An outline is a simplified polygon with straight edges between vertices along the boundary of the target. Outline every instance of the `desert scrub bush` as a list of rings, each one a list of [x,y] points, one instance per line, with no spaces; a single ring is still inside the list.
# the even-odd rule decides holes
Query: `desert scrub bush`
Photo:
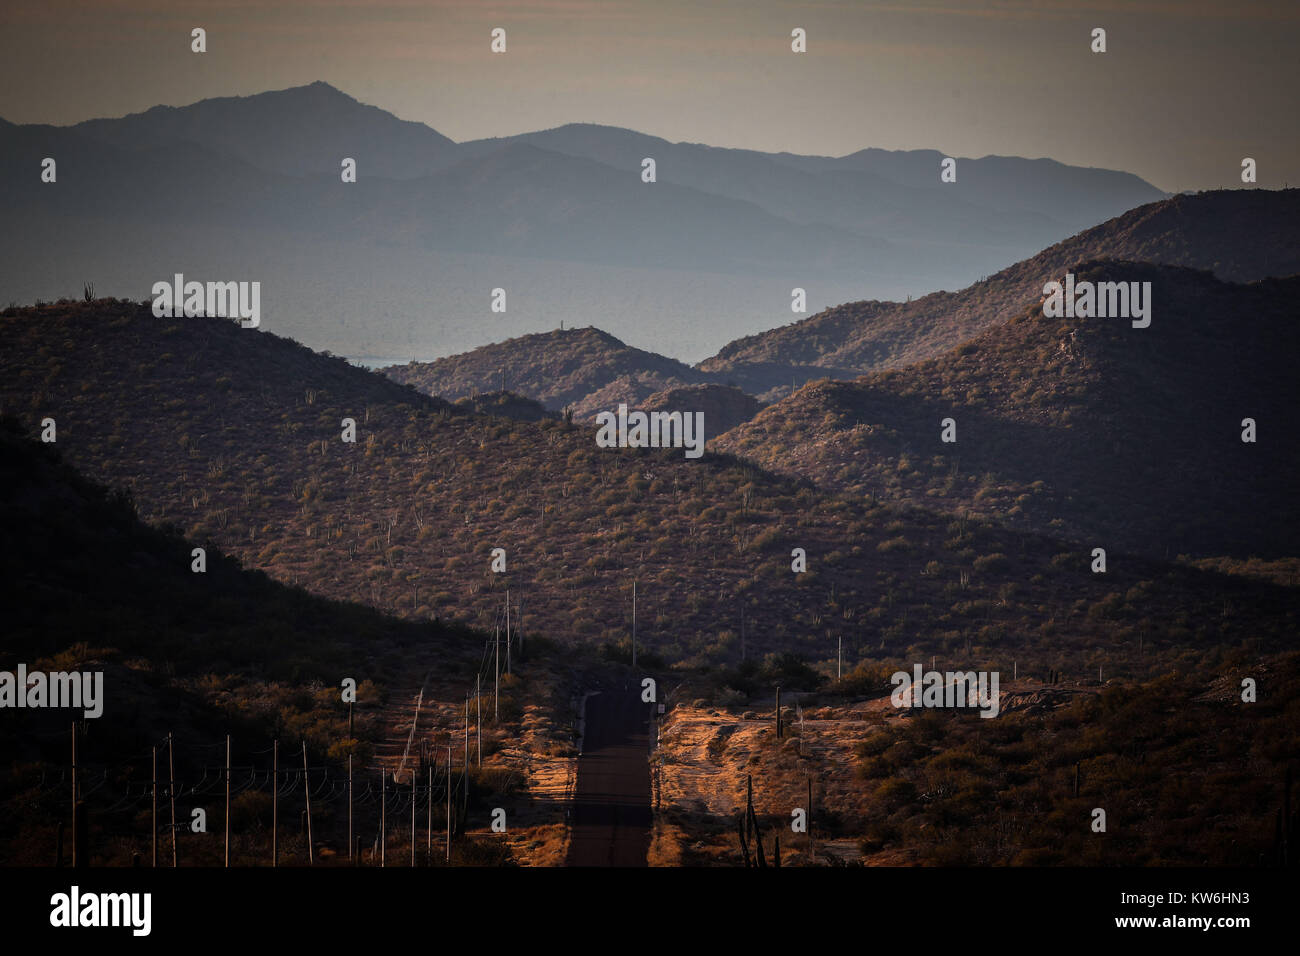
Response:
[[[995,553],[976,558],[972,565],[977,572],[1001,572],[1010,569],[1010,561],[1004,553]]]

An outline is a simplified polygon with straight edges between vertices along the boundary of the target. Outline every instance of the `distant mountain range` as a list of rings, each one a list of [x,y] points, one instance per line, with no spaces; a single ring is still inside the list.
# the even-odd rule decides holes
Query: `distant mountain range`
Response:
[[[70,127],[0,124],[0,202],[6,210],[2,301],[55,297],[92,280],[101,292],[143,298],[155,280],[179,271],[264,280],[269,328],[344,355],[434,357],[530,331],[595,323],[679,357],[702,358],[732,337],[764,330],[789,313],[791,288],[806,288],[811,310],[866,294],[893,296],[958,286],[1082,229],[1164,195],[1132,174],[1007,157],[959,159],[956,183],[940,183],[940,152],[864,150],[838,159],[677,144],[613,126],[572,125],[513,137],[457,144],[426,126],[401,120],[322,83],[80,123]],[[490,291],[505,287],[512,297],[505,315],[489,312]],[[340,182],[342,158],[357,160],[358,183]],[[657,162],[657,183],[641,182],[641,161],[648,156]],[[57,183],[40,181],[45,156],[58,162]]]
[[[730,343],[698,367],[766,397],[787,392],[791,380],[802,382],[818,375],[842,378],[935,357],[1039,300],[1044,282],[1065,272],[1070,266],[1102,257],[1208,269],[1220,278],[1238,281],[1300,274],[1300,190],[1268,191],[1231,190],[1178,196],[1138,208],[1070,238],[955,293],[939,292],[908,302],[860,301],[829,309],[808,319]]]
[[[1241,282],[1300,273],[1300,191],[1229,191],[1179,196],[1142,206],[1054,245],[957,292],[939,292],[908,302],[858,301],[828,309],[806,319],[734,341],[695,367],[629,346],[608,333],[593,328],[552,332],[513,339],[429,363],[418,362],[384,369],[387,375],[429,393],[453,399],[499,388],[503,373],[508,386],[558,409],[570,405],[580,414],[593,414],[612,400],[638,401],[659,389],[678,385],[731,384],[765,401],[776,400],[810,381],[823,378],[844,379],[940,356],[1039,301],[1044,282],[1078,264],[1105,257],[1209,270],[1219,278]]]
[[[710,446],[824,488],[988,518],[1026,530],[1165,557],[1187,554],[1277,557],[1291,552],[1300,521],[1290,488],[1300,467],[1295,369],[1300,263],[1300,190],[1276,192],[1228,191],[1172,198],[1131,211],[955,293],[937,293],[909,303],[856,302],[730,345],[696,367],[629,347],[601,330],[589,328],[520,338],[442,360],[387,368],[386,375],[433,395],[456,398],[490,390],[499,380],[555,409],[568,407],[580,421],[623,402],[635,407],[693,410],[705,407]],[[1150,281],[1154,300],[1152,327],[1140,331],[1117,319],[1044,319],[1042,285],[1068,272],[1094,281]],[[1268,421],[1271,440],[1242,444],[1241,419]],[[941,443],[939,422],[951,416],[960,424],[957,444]],[[704,406],[705,389],[718,390]]]

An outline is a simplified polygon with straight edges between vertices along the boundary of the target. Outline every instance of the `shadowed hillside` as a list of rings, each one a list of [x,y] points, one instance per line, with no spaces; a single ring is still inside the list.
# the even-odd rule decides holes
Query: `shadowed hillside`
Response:
[[[938,355],[1015,314],[1040,298],[1043,284],[1076,263],[1102,258],[1133,260],[1211,270],[1219,278],[1240,281],[1300,274],[1300,189],[1278,191],[1236,190],[1184,195],[1140,207],[1058,244],[958,292],[937,292],[906,303],[867,301],[839,305],[799,322],[730,343],[715,356],[700,363],[699,368],[765,398],[788,394],[792,377],[802,384],[820,367],[826,377],[844,377],[847,369],[862,373],[908,365]]]
[[[193,572],[193,545],[172,528],[152,528],[137,520],[130,497],[86,480],[62,461],[56,446],[36,441],[10,417],[0,418],[0,577],[4,581],[5,629],[0,671],[103,671],[102,715],[85,721],[79,760],[90,806],[92,863],[128,864],[132,851],[148,853],[148,816],[140,816],[151,748],[169,733],[175,735],[177,777],[194,784],[231,732],[239,761],[274,737],[308,746],[313,761],[345,762],[351,753],[362,772],[383,729],[379,714],[389,691],[413,669],[437,667],[437,678],[465,684],[479,659],[483,636],[450,624],[396,620],[363,606],[325,600],[250,571],[209,543],[204,573]],[[47,865],[55,860],[55,821],[67,819],[66,788],[50,786],[66,774],[70,725],[78,710],[6,710],[0,747],[0,864]],[[191,864],[201,850],[208,865],[219,861],[219,825],[206,840],[187,834],[181,858]],[[353,739],[338,687],[345,676],[359,685]],[[270,810],[266,804],[238,801],[241,821]],[[305,853],[302,841],[285,835],[283,852]],[[100,791],[127,796],[105,800]]]
[[[1057,534],[1088,544],[1170,557],[1180,554],[1277,557],[1293,553],[1300,527],[1293,482],[1300,469],[1300,384],[1294,365],[1300,346],[1297,306],[1300,278],[1236,285],[1223,283],[1204,272],[1132,263],[1096,262],[1074,268],[1078,281],[1151,281],[1151,326],[1137,330],[1123,318],[1046,318],[1036,306],[938,358],[849,382],[811,384],[719,440],[718,447],[842,491],[979,515],[1028,530]],[[957,443],[941,442],[941,420],[955,419]],[[1257,421],[1258,442],[1241,442],[1244,418]]]
[[[672,388],[653,394],[637,406],[645,411],[690,412],[702,412],[707,436],[719,435],[753,418],[762,407],[761,403],[737,388],[718,385],[703,385],[699,386]]]
[[[1016,652],[1023,664],[1102,658],[1117,671],[1150,667],[1160,656],[1214,643],[1271,642],[1289,634],[1295,609],[1286,591],[1263,582],[1113,555],[1107,575],[1088,574],[1086,549],[969,520],[825,493],[715,452],[690,461],[678,450],[597,449],[593,430],[550,420],[528,423],[470,414],[291,342],[220,319],[155,320],[146,306],[103,300],[7,310],[1,319],[0,404],[31,427],[53,416],[62,453],[94,479],[130,490],[147,520],[176,523],[197,543],[213,543],[281,581],[407,617],[444,617],[491,627],[508,586],[521,603],[524,632],[626,647],[633,580],[638,582],[638,636],[643,650],[668,660],[723,666],[776,650],[824,660],[841,636],[852,654],[960,652],[976,660]],[[507,574],[492,574],[490,550],[506,549]],[[808,572],[791,573],[794,548],[807,550]],[[344,417],[356,422],[356,443],[341,441]]]

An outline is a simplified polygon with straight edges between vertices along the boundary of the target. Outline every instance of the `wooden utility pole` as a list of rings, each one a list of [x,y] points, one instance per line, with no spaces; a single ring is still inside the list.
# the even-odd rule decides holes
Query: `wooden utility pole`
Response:
[[[152,867],[156,868],[158,864],[157,853],[157,835],[158,823],[157,819],[158,805],[158,796],[157,792],[158,780],[157,748],[155,744],[152,748],[152,812],[151,816],[152,822]]]
[[[637,587],[637,582],[634,578],[632,593],[632,667],[635,668],[637,660],[636,623],[636,609]]]
[[[431,760],[428,764],[427,821],[427,832],[426,865],[431,865],[432,859],[432,829],[433,797],[434,793],[433,784],[434,772],[433,763]]]
[[[482,717],[481,694],[481,675],[476,675],[476,686],[475,697],[477,714],[476,719],[477,755],[477,766],[481,768],[482,759],[481,748],[481,725]]]
[[[740,628],[742,648],[742,662],[744,662],[746,658],[745,622],[744,615],[744,608],[742,604],[740,615]]]
[[[272,785],[273,807],[272,842],[272,868],[278,867],[278,738],[273,743],[273,764]]]
[[[509,589],[507,588],[506,593],[505,616],[506,620],[507,642],[507,652],[506,671],[507,675],[511,674],[511,619]]]
[[[780,685],[777,685],[776,690],[775,702],[776,716],[776,735],[777,739],[781,739],[782,735],[782,717],[780,691]]]
[[[381,867],[386,866],[386,771],[381,769],[381,815],[379,841],[380,845],[380,863]]]
[[[169,779],[169,793],[171,828],[172,864],[175,869],[178,865],[177,836],[175,805],[174,747],[174,736],[169,732],[168,737]]]
[[[79,819],[77,773],[77,730],[75,719],[71,724],[71,784],[72,806],[72,866],[75,868],[81,865],[81,859],[80,855],[84,850],[79,843],[78,825]]]
[[[411,775],[412,788],[411,797],[411,824],[410,847],[410,864],[413,869],[416,865],[416,849],[417,819],[416,812],[417,796],[418,774],[414,768]]]
[[[224,844],[224,866],[229,869],[230,863],[230,818],[231,796],[231,737],[228,733],[226,738],[225,799]]]
[[[499,680],[500,676],[499,655],[499,629],[494,629],[494,725],[499,721]],[[468,727],[468,706],[467,708],[466,726]]]
[[[307,828],[307,839],[309,855],[309,864],[314,864],[314,851],[312,829],[312,820],[310,800],[310,784],[305,739],[302,740],[302,747],[304,778],[304,789],[306,806]]]
[[[354,790],[353,767],[353,755],[349,753],[348,762],[348,833],[349,857],[355,866],[354,847]]]
[[[449,740],[448,751],[446,793],[446,862],[450,865],[451,857],[451,844],[452,828],[451,805],[452,775],[452,747]]]
[[[837,653],[837,680],[842,679],[842,635],[838,638]]]
[[[807,778],[807,827],[808,843],[809,865],[812,865],[815,858],[814,854],[813,831],[813,785],[811,773]]]

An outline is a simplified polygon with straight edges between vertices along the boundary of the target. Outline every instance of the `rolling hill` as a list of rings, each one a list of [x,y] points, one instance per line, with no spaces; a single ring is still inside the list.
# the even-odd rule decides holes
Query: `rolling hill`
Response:
[[[1296,324],[1300,277],[1243,284],[1222,283],[1206,271],[1103,260],[1074,266],[1077,281],[1151,282],[1152,324],[1140,330],[1123,318],[1046,318],[1038,305],[933,359],[849,381],[808,385],[718,440],[716,446],[781,472],[810,478],[823,487],[1003,521],[1012,527],[1168,558],[1180,554],[1276,557],[1294,554],[1300,523],[1293,485],[1299,469],[1300,385],[1293,366],[1300,351],[1300,325]],[[940,422],[950,417],[956,422],[956,443],[943,443]],[[1242,443],[1242,420],[1258,423],[1258,442]]]
[[[505,387],[541,401],[548,409],[558,411],[582,401],[619,379],[634,380],[648,395],[671,386],[704,384],[711,378],[674,359],[631,347],[611,335],[593,327],[558,330],[519,337],[432,362],[417,362],[381,369],[382,373],[395,381],[418,388],[423,393],[451,400],[500,389],[504,379]]]
[[[146,305],[101,299],[6,310],[0,318],[0,406],[32,428],[52,416],[62,454],[94,480],[129,491],[148,522],[176,524],[191,540],[220,548],[281,582],[417,620],[439,618],[492,627],[509,586],[522,607],[524,632],[627,651],[633,581],[638,583],[638,639],[643,651],[683,665],[735,666],[741,657],[780,653],[824,660],[842,635],[850,657],[889,653],[961,655],[969,661],[1007,658],[1084,671],[1099,653],[1117,673],[1145,670],[1166,655],[1217,644],[1282,641],[1294,628],[1291,592],[1267,582],[1114,554],[1107,575],[1088,574],[1086,549],[982,521],[833,494],[713,451],[693,462],[677,450],[600,449],[591,429],[549,419],[531,422],[473,414],[287,340],[217,318],[155,319]],[[491,549],[506,549],[507,572],[491,572]],[[806,551],[808,571],[792,572],[792,551]],[[356,443],[343,441],[344,418],[356,424]]]
[[[848,377],[846,369],[858,374],[903,366],[940,355],[1039,300],[1043,284],[1075,264],[1103,257],[1211,270],[1222,279],[1239,281],[1300,274],[1300,189],[1273,191],[1222,191],[1178,196],[1137,208],[1053,246],[957,292],[936,292],[908,302],[860,301],[837,306],[790,325],[737,340],[697,366],[703,371],[732,381],[752,394],[768,399],[789,393],[791,380],[805,381],[816,368],[824,368],[826,377]]]

